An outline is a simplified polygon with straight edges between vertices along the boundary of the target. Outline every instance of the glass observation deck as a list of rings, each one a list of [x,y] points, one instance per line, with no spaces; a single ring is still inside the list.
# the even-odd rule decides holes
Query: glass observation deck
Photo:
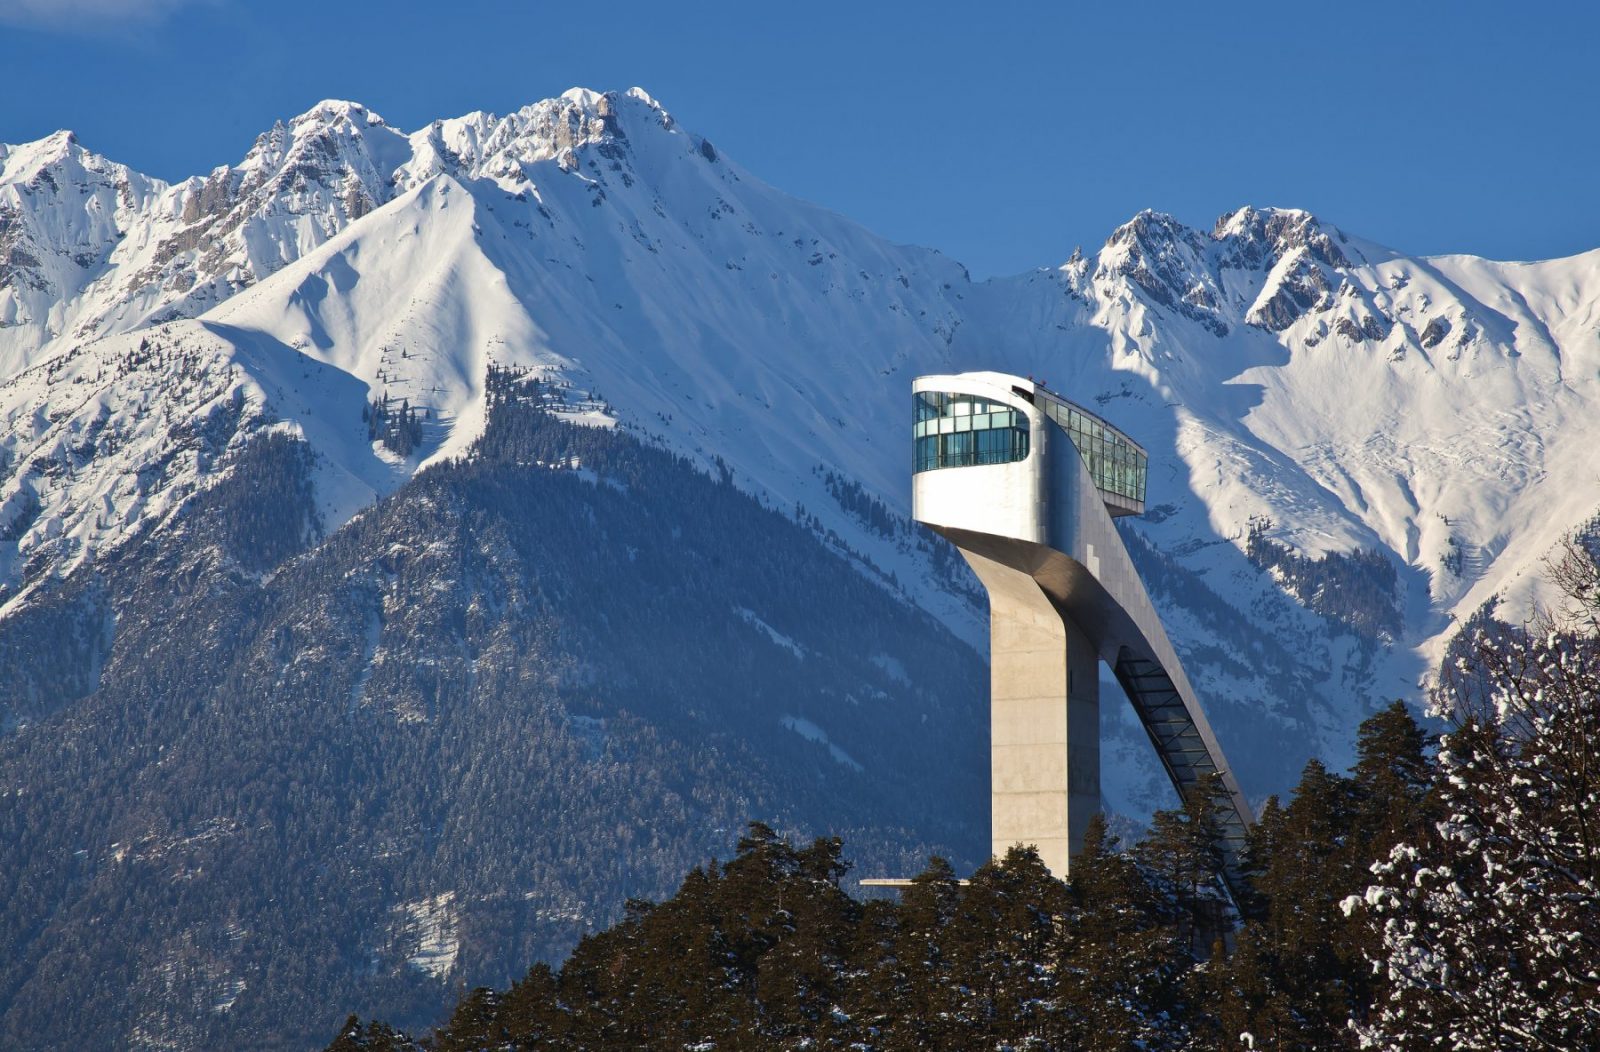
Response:
[[[1002,464],[1026,459],[1029,449],[1029,424],[1026,414],[1008,405],[961,393],[922,392],[915,394],[915,472],[951,467]]]
[[[1026,414],[1012,406],[963,393],[918,392],[915,396],[914,449],[914,472],[956,467],[1008,463],[1026,459],[1030,450],[1029,422]],[[1113,514],[1142,514],[1146,493],[1148,457],[1144,449],[1102,418],[1039,386],[1028,392],[1019,387],[1013,392],[1035,404],[1047,418],[1069,436]]]

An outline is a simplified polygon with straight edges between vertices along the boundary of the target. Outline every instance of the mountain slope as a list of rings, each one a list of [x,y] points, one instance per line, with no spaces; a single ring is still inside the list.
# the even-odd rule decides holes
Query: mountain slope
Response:
[[[0,146],[0,251],[7,262],[0,283],[0,376],[9,376],[70,343],[198,313],[304,254],[392,195],[393,170],[409,153],[405,139],[359,105],[329,101],[261,135],[242,163],[172,185],[141,175],[84,149],[68,131],[19,147]]]
[[[309,449],[280,431],[256,436],[181,520],[74,574],[84,598],[59,610],[62,624],[92,608],[115,620],[115,636],[92,694],[0,742],[0,893],[10,905],[0,926],[0,1034],[14,1047],[308,1047],[336,1027],[343,1004],[383,1007],[421,1023],[436,1018],[459,982],[507,981],[533,957],[559,958],[583,932],[611,920],[617,895],[665,895],[688,866],[728,850],[750,814],[858,839],[873,871],[905,872],[934,850],[974,865],[984,819],[982,745],[960,729],[981,718],[981,662],[936,624],[865,579],[797,524],[680,459],[618,433],[563,424],[540,408],[537,392],[507,376],[497,386],[492,426],[472,457],[422,474],[315,548],[305,548],[314,517]]]
[[[1150,212],[1119,228],[1093,258],[1077,254],[1063,267],[975,285],[957,265],[928,250],[887,245],[848,221],[762,185],[639,91],[609,96],[577,89],[503,118],[477,113],[404,136],[355,103],[326,103],[263,136],[241,165],[167,189],[87,155],[66,136],[10,151],[12,182],[69,163],[154,195],[136,223],[205,223],[209,248],[179,255],[187,276],[129,291],[137,254],[118,248],[99,282],[65,301],[85,334],[208,307],[199,324],[168,323],[175,340],[208,347],[208,395],[231,391],[257,426],[281,420],[319,451],[317,498],[329,529],[427,464],[460,454],[480,432],[487,363],[527,367],[568,387],[571,415],[628,428],[732,471],[741,486],[783,506],[802,508],[871,574],[896,584],[970,641],[980,639],[971,596],[937,572],[928,546],[904,522],[870,524],[844,506],[840,479],[904,515],[904,436],[898,431],[906,381],[917,372],[995,366],[1042,376],[1110,415],[1153,449],[1156,515],[1139,527],[1209,594],[1190,621],[1251,618],[1312,667],[1307,704],[1289,707],[1216,632],[1177,633],[1220,699],[1238,698],[1241,727],[1262,707],[1282,718],[1273,734],[1337,761],[1355,718],[1388,695],[1414,693],[1458,621],[1501,592],[1526,602],[1532,569],[1553,539],[1594,512],[1581,485],[1594,392],[1600,256],[1517,266],[1470,259],[1411,260],[1292,210],[1239,209],[1205,233]],[[170,441],[147,448],[123,439],[113,459],[67,453],[130,403],[110,362],[127,352],[116,336],[85,344],[44,331],[26,369],[0,390],[10,476],[0,487],[8,539],[8,610],[36,583],[94,556],[200,487],[208,459],[164,489],[175,499],[118,496],[117,485],[171,459]],[[1284,543],[1301,558],[1377,550],[1394,570],[1392,611],[1363,619],[1396,626],[1393,649],[1342,624],[1261,557]],[[370,440],[366,405],[386,398],[421,417],[419,440],[402,454]],[[178,417],[201,413],[204,399],[178,384]],[[1293,765],[1261,774],[1260,791],[1282,787]],[[210,277],[215,296],[174,292]],[[74,214],[60,199],[38,214]]]

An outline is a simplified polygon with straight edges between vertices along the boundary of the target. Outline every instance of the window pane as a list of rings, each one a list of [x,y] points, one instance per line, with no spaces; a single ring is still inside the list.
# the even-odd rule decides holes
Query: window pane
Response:
[[[981,464],[1000,464],[1026,459],[1029,450],[1028,421],[1024,415],[1007,405],[968,395],[939,392],[918,392],[914,399],[914,471]]]

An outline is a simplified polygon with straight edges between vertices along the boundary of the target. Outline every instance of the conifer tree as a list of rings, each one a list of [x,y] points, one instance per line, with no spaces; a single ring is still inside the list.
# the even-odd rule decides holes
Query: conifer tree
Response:
[[[503,1047],[510,1038],[502,1023],[498,994],[488,988],[480,987],[472,990],[459,1000],[447,1024],[435,1034],[434,1043],[441,1052],[467,1052],[471,1050]]]
[[[350,1015],[340,1033],[328,1047],[328,1052],[421,1052],[422,1047],[405,1035],[380,1022],[375,1021],[363,1025],[356,1015]]]
[[[1358,733],[1358,760],[1352,772],[1356,806],[1352,836],[1366,842],[1373,853],[1383,855],[1392,844],[1418,828],[1426,819],[1433,774],[1427,754],[1429,739],[1406,705],[1397,700],[1362,723]]]
[[[1226,795],[1219,776],[1214,773],[1202,776],[1186,793],[1180,808],[1155,812],[1149,834],[1136,848],[1135,857],[1153,878],[1181,940],[1197,958],[1206,955],[1226,925],[1229,907],[1219,879],[1222,868],[1222,828],[1218,817]]]
[[[637,961],[642,980],[632,1007],[633,1032],[649,1037],[673,1032],[687,1042],[730,1030],[736,1014],[731,1003],[739,978],[723,917],[721,870],[713,863],[693,870],[672,900],[648,911],[636,906],[628,916],[638,919],[639,937],[626,951]]]
[[[548,964],[539,961],[500,998],[498,1009],[501,1022],[515,1046],[520,1048],[573,1047],[570,1017],[559,1009],[556,976]]]
[[[1382,944],[1373,962],[1387,980],[1373,1015],[1361,1027],[1365,1040],[1386,1047],[1449,1047],[1468,1050],[1516,1048],[1600,1048],[1600,979],[1594,962],[1600,958],[1600,771],[1595,760],[1600,742],[1600,642],[1595,637],[1600,598],[1583,584],[1600,578],[1600,564],[1590,549],[1571,541],[1554,574],[1573,606],[1540,616],[1529,631],[1479,634],[1475,653],[1454,669],[1436,698],[1437,709],[1456,723],[1441,743],[1435,787],[1439,817],[1429,832],[1396,846],[1377,868],[1372,887],[1346,901],[1347,910],[1366,917]]]
[[[1249,1034],[1259,1047],[1290,1049],[1336,1048],[1348,1042],[1347,1022],[1352,1008],[1351,976],[1358,968],[1343,933],[1349,923],[1337,907],[1341,891],[1357,886],[1365,877],[1347,835],[1354,807],[1351,781],[1331,773],[1318,761],[1308,763],[1287,809],[1274,802],[1264,812],[1253,842],[1254,888],[1263,908],[1239,933],[1234,953],[1218,970],[1223,994],[1221,1020],[1224,1034]]]
[[[1130,854],[1119,851],[1100,814],[1090,820],[1081,852],[1073,859],[1070,874],[1070,899],[1058,954],[1061,1047],[1071,1049],[1118,1049],[1172,1046],[1174,1013],[1180,1002],[1181,978],[1194,961],[1176,935],[1167,904]]]
[[[1430,835],[1439,816],[1433,786],[1435,771],[1428,753],[1432,741],[1404,703],[1398,700],[1361,723],[1357,745],[1358,760],[1352,771],[1353,806],[1348,836],[1353,863],[1352,885],[1330,890],[1338,900],[1363,893],[1372,878],[1371,867],[1402,842],[1416,842]],[[1369,964],[1381,954],[1381,934],[1363,917],[1349,918],[1342,928],[1342,939],[1350,965],[1351,1015],[1358,1022],[1365,1019],[1381,988],[1377,974]]]
[[[954,984],[955,966],[950,929],[960,903],[961,891],[956,875],[946,859],[935,856],[904,892],[893,912],[894,928],[887,954],[876,956],[858,1017],[882,1031],[885,1052],[912,1052],[919,1049],[957,1048],[957,1030],[944,1002]]]
[[[1034,849],[1013,846],[1002,860],[993,860],[978,869],[960,895],[959,906],[949,928],[954,969],[959,981],[952,1009],[967,1031],[968,1048],[980,1043],[991,1047],[1013,1043],[1037,1034],[1048,1026],[1053,996],[1056,925],[1066,908],[1066,887],[1047,870]]]
[[[778,927],[776,943],[760,958],[757,977],[769,1034],[780,1037],[825,1036],[835,1027],[834,1009],[844,1000],[844,980],[850,936],[861,908],[840,889],[839,882],[849,868],[841,858],[842,842],[837,838],[817,838],[809,848],[790,854],[787,866],[769,875],[767,887],[773,892],[770,907]]]

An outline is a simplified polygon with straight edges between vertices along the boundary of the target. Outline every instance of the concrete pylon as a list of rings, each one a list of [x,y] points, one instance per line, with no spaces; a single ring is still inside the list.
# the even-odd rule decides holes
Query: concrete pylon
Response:
[[[1224,877],[1236,900],[1247,830],[1254,818],[1112,521],[1143,512],[1147,459],[1143,448],[1101,418],[1022,377],[984,372],[919,378],[914,385],[916,411],[913,516],[955,543],[989,594],[991,678],[992,850],[997,857],[1014,845],[1035,845],[1052,873],[1065,877],[1092,815],[1100,810],[1099,665],[1104,661],[1121,684],[1180,796],[1187,798],[1208,774],[1217,774],[1222,788]]]
[[[1090,641],[1053,603],[1029,573],[968,550],[962,553],[988,592],[990,607],[991,757],[991,855],[1001,857],[1015,844],[1035,844],[1045,865],[1058,875],[1067,873],[1070,857],[1081,848],[1089,819],[1101,809],[1100,778],[1098,660]]]

